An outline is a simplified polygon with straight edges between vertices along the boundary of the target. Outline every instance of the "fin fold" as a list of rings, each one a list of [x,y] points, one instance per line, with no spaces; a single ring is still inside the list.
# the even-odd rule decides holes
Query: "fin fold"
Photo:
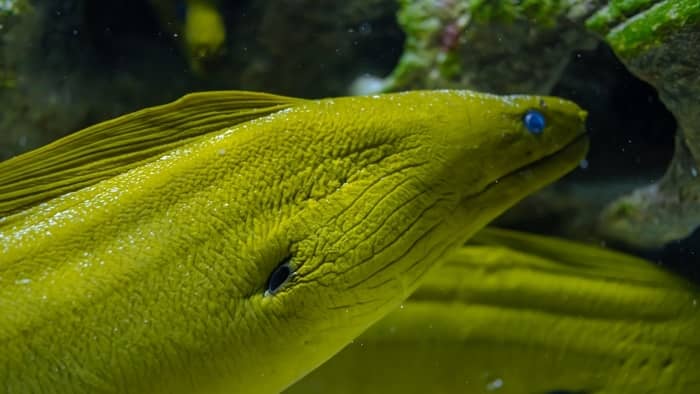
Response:
[[[0,217],[13,213],[66,193],[86,187],[124,172],[157,158],[166,152],[187,144],[205,135],[224,130],[241,123],[265,116],[301,103],[306,100],[263,93],[240,91],[213,91],[189,94],[171,103],[137,111],[84,129],[29,152],[17,156],[0,163]]]
[[[558,262],[561,267],[567,267],[570,271],[578,273],[594,273],[599,276],[615,280],[637,281],[652,286],[666,287],[671,286],[694,286],[679,277],[665,271],[650,261],[631,255],[605,248],[565,239],[491,227],[486,227],[469,239],[468,244],[489,245],[497,245],[521,252],[542,257],[546,259]]]

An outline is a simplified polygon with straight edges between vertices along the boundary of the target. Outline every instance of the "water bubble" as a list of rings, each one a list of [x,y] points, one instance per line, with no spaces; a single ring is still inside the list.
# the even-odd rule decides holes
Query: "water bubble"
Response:
[[[364,22],[359,26],[359,30],[360,34],[369,34],[372,32],[372,28],[370,23],[366,22]]]

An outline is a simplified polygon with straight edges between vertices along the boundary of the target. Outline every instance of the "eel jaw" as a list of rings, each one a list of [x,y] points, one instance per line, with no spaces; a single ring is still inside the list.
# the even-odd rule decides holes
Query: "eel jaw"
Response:
[[[484,191],[511,178],[522,176],[531,176],[527,173],[532,173],[536,175],[543,172],[547,175],[557,173],[556,169],[561,168],[560,174],[550,181],[550,176],[546,176],[547,182],[543,178],[540,183],[542,187],[552,182],[569,172],[584,159],[588,149],[589,143],[588,134],[584,132],[574,138],[560,149],[512,171],[495,180],[486,187]],[[571,159],[571,163],[567,163],[567,159]]]
[[[555,181],[577,167],[588,151],[589,141],[587,133],[581,133],[562,148],[555,152],[514,170],[490,183],[479,192],[465,196],[460,203],[457,212],[462,221],[468,220],[471,229],[479,229],[485,226],[495,218],[524,198]],[[467,235],[470,236],[477,230],[473,230]]]

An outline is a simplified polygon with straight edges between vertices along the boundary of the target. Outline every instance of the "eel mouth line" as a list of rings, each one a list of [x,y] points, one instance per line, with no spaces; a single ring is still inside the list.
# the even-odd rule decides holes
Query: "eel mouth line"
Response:
[[[525,172],[546,167],[552,163],[566,156],[570,153],[583,148],[588,144],[588,132],[582,132],[557,151],[551,153],[525,165],[507,173],[492,182],[481,191],[484,192],[507,179],[515,177]]]

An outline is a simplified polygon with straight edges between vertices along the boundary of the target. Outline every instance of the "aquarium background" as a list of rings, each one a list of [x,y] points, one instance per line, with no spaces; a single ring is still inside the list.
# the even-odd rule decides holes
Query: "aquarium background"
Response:
[[[191,2],[175,0],[90,1],[86,0],[0,0],[0,161],[16,155],[88,126],[141,108],[171,101],[192,91],[240,89],[314,98],[420,89],[465,88],[504,94],[530,93],[555,95],[573,100],[589,111],[590,153],[580,167],[559,182],[526,199],[497,220],[497,225],[570,238],[643,256],[689,280],[700,283],[697,252],[700,236],[695,230],[700,222],[700,181],[696,180],[700,146],[700,5],[693,1],[614,1],[576,0],[563,1],[391,0],[339,1],[298,0],[210,1],[215,17],[187,27]],[[196,37],[197,32],[212,30],[212,36]]]

